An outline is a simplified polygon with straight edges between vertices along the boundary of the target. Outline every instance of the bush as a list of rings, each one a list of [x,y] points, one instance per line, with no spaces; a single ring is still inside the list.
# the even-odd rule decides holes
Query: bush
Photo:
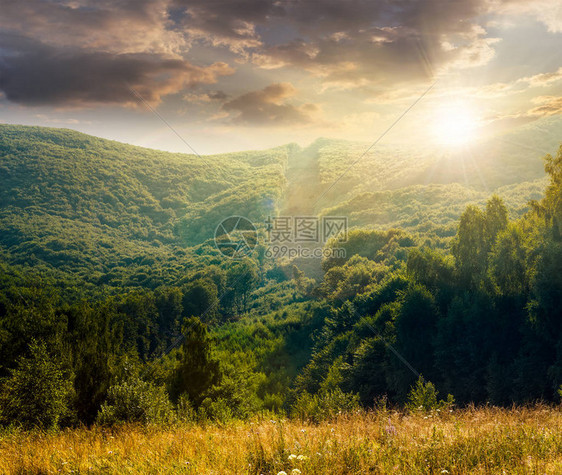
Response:
[[[197,412],[197,416],[200,421],[213,421],[222,423],[226,423],[233,420],[235,416],[234,412],[230,406],[229,402],[223,398],[218,398],[214,400],[210,398],[206,398],[199,407]]]
[[[30,345],[30,356],[20,358],[17,367],[12,372],[11,376],[5,380],[0,395],[0,422],[4,424],[19,424],[25,428],[39,427],[44,428],[52,428],[57,426],[62,418],[68,413],[68,409],[73,390],[71,378],[65,375],[61,367],[48,352],[45,344],[34,341]]]
[[[102,406],[96,419],[99,423],[105,425],[111,425],[122,422],[139,422],[144,424],[153,423],[168,423],[174,419],[173,407],[164,388],[142,380],[137,377],[133,377],[128,380],[112,386],[109,388],[106,402]]]
[[[353,411],[359,409],[359,396],[351,393],[344,393],[341,389],[337,388],[329,391],[322,391],[314,396],[307,392],[298,397],[292,408],[291,414],[296,417],[304,421],[309,420],[316,423],[332,418],[339,414]]]
[[[417,382],[411,389],[408,396],[406,407],[410,412],[429,412],[444,409],[450,409],[454,404],[454,397],[449,393],[446,401],[437,399],[438,392],[435,387],[431,382],[425,382],[422,376],[420,376]]]
[[[196,412],[186,394],[182,394],[179,398],[176,407],[176,416],[178,421],[185,422],[192,422],[196,420]]]

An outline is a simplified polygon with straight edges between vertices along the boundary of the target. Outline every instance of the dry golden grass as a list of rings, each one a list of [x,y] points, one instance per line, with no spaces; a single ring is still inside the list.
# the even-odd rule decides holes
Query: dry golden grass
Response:
[[[303,474],[424,473],[466,474],[471,473],[515,474],[519,473],[562,474],[562,413],[556,408],[537,406],[532,408],[500,409],[496,408],[468,409],[433,416],[413,415],[382,411],[343,416],[334,421],[316,425],[287,421],[256,420],[252,422],[238,422],[226,425],[155,427],[126,426],[111,430],[99,428],[68,430],[52,433],[37,433],[12,432],[0,435],[0,474],[90,473],[119,474],[133,473],[246,474],[276,474],[283,469],[288,475],[295,468]]]

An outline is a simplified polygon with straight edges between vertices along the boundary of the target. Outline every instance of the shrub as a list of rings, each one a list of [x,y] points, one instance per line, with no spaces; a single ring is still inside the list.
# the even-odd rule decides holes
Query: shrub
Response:
[[[185,422],[192,422],[196,420],[196,412],[186,394],[182,394],[179,398],[175,408],[178,421]]]
[[[406,407],[410,412],[414,412],[418,411],[427,412],[438,410],[451,408],[454,404],[454,397],[449,393],[446,401],[437,399],[438,392],[435,387],[431,382],[425,382],[422,376],[420,376],[417,382],[411,389],[408,396]]]
[[[205,421],[209,420],[224,423],[234,420],[235,415],[227,400],[223,398],[218,398],[214,400],[210,398],[206,398],[199,407],[197,412],[197,416],[200,421]]]
[[[320,393],[313,395],[307,392],[298,397],[292,408],[291,414],[296,417],[302,420],[309,420],[316,423],[332,418],[339,414],[353,411],[359,409],[359,396],[351,393],[344,393],[341,389],[337,388],[329,391],[321,391]]]
[[[142,380],[136,376],[110,387],[108,391],[107,399],[99,411],[97,419],[100,424],[111,425],[121,422],[139,422],[144,424],[153,423],[164,423],[171,422],[174,418],[173,407],[164,388]]]

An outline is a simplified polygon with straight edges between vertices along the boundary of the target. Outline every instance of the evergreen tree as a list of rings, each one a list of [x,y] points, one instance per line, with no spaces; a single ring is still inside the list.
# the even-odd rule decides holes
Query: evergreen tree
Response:
[[[182,394],[186,394],[193,405],[197,407],[205,398],[209,390],[221,381],[221,374],[219,362],[214,353],[214,348],[212,340],[208,333],[207,328],[196,316],[185,320],[183,332],[185,339],[179,354],[178,366],[172,376],[170,387],[171,398],[176,402]]]

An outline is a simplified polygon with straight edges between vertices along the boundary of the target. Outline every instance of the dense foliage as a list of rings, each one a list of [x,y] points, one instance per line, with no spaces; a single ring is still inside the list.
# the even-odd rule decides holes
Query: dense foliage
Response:
[[[479,207],[481,195],[465,208],[451,231],[455,211],[439,224],[449,229],[440,235],[434,226],[421,230],[354,228],[345,243],[332,238],[325,246],[345,248],[345,257],[326,258],[322,263],[322,279],[314,282],[289,262],[266,259],[260,246],[246,260],[234,261],[221,257],[206,239],[212,236],[212,225],[226,214],[244,214],[258,221],[281,207],[285,167],[291,167],[292,146],[271,151],[215,157],[216,167],[204,166],[192,157],[153,152],[68,132],[1,126],[2,172],[6,185],[0,192],[0,423],[27,427],[103,423],[244,418],[261,411],[281,412],[316,421],[362,405],[370,407],[384,397],[393,403],[440,405],[435,394],[453,395],[457,404],[490,402],[498,405],[539,400],[557,401],[562,375],[562,148],[544,162],[549,181],[541,199],[539,187],[531,186],[533,200],[525,208],[494,195]],[[363,211],[354,200],[370,202],[370,194],[337,204],[339,212]],[[440,199],[428,187],[424,210],[438,209]],[[389,193],[402,193],[411,201],[413,188]]]

